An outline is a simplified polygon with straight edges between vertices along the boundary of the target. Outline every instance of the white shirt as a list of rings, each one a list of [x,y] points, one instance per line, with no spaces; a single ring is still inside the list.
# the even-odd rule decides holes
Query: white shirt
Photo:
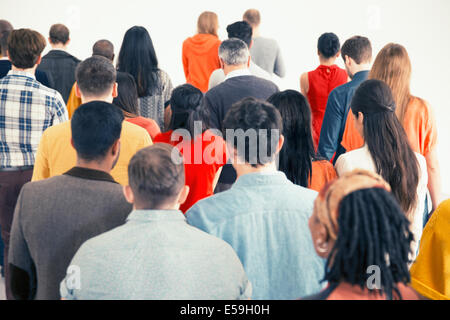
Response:
[[[223,70],[224,69],[218,69],[213,72],[210,77],[209,81],[209,85],[208,90],[216,86],[226,80],[233,77],[245,75],[251,75],[271,81],[272,79],[271,75],[257,65],[252,61],[250,61],[250,65],[248,69],[241,69],[230,72],[226,77]],[[243,73],[242,70],[247,70],[248,72]],[[240,71],[237,74],[236,71]]]
[[[424,157],[418,153],[415,153],[419,164],[419,182],[417,188],[417,195],[418,195],[416,207],[412,209],[411,230],[414,236],[415,240],[412,245],[412,260],[415,259],[418,246],[423,230],[423,221],[427,188],[428,178],[426,161]],[[340,176],[347,172],[357,169],[362,169],[376,173],[376,168],[373,159],[366,144],[362,148],[355,150],[349,152],[341,155],[336,162],[335,166],[338,176]]]

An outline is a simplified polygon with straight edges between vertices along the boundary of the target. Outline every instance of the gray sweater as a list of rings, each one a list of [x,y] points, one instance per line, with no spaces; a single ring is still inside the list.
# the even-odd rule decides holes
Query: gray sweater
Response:
[[[286,73],[284,62],[282,57],[281,52],[276,40],[267,38],[257,37],[253,39],[253,44],[250,50],[251,56],[253,61],[259,66],[271,74],[275,74],[280,77],[284,77]]]

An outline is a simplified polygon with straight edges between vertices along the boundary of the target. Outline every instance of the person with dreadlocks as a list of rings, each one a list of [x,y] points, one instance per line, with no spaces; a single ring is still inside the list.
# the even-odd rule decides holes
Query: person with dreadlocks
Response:
[[[378,80],[367,80],[361,84],[354,94],[351,104],[351,110],[353,114],[355,126],[360,134],[364,137],[365,144],[362,148],[351,151],[340,156],[335,165],[338,176],[356,169],[363,169],[379,174],[391,186],[393,194],[411,223],[411,230],[414,235],[414,241],[412,245],[412,260],[415,258],[423,229],[428,178],[426,162],[425,158],[412,150],[404,129],[396,115],[396,104],[390,88],[385,82]]]
[[[309,300],[400,300],[416,300],[424,298],[408,285],[410,281],[410,275],[408,267],[413,236],[409,228],[409,222],[391,193],[391,189],[381,176],[366,170],[356,170],[345,174],[322,189],[315,201],[313,213],[309,220],[309,226],[316,252],[321,257],[327,259],[323,281],[328,281],[328,286],[318,294],[303,299]]]

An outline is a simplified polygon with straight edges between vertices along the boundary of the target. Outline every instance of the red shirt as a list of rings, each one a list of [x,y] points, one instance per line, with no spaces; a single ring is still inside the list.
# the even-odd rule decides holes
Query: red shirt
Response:
[[[347,72],[336,65],[328,66],[320,65],[317,69],[308,73],[309,89],[307,96],[312,112],[312,120],[313,138],[316,146],[318,146],[319,138],[328,98],[331,91],[337,87],[346,83],[348,79]]]
[[[157,135],[161,133],[160,129],[157,123],[152,119],[150,119],[139,116],[139,117],[130,118],[126,118],[126,121],[137,125],[147,130],[152,139],[153,141]]]
[[[190,188],[189,194],[185,203],[181,205],[180,210],[184,213],[198,201],[214,194],[213,183],[217,172],[227,161],[226,148],[225,141],[220,137],[213,134],[209,131],[204,132],[201,136],[196,137],[195,141],[189,140],[183,140],[181,136],[175,134],[172,138],[173,131],[169,131],[164,133],[160,133],[154,140],[155,143],[167,143],[177,147],[183,156],[185,164],[185,182]]]

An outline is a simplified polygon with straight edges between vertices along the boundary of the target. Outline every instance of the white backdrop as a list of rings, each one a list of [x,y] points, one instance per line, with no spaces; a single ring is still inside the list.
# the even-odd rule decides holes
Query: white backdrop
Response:
[[[261,34],[278,39],[288,71],[286,78],[277,81],[281,89],[299,89],[299,77],[302,72],[314,69],[318,63],[316,51],[317,39],[324,32],[335,32],[343,43],[348,38],[356,34],[366,36],[371,40],[375,55],[387,42],[396,42],[406,46],[413,64],[412,93],[429,101],[434,109],[438,124],[439,143],[438,147],[445,194],[450,195],[450,135],[450,104],[449,100],[450,82],[450,65],[448,60],[450,49],[450,0],[329,0],[313,1],[291,0],[254,0],[250,1],[234,0],[213,1],[209,0],[130,0],[126,1],[108,0],[38,0],[0,0],[1,6],[0,19],[7,19],[17,28],[27,27],[35,29],[47,37],[50,25],[60,22],[66,24],[71,30],[72,41],[68,50],[80,59],[90,57],[92,44],[103,37],[114,43],[118,55],[124,32],[133,25],[142,25],[148,29],[155,45],[161,68],[168,72],[175,86],[185,82],[181,60],[181,46],[184,39],[195,33],[197,17],[202,11],[209,10],[218,13],[220,28],[219,33],[221,40],[226,38],[226,25],[242,19],[243,12],[250,7],[259,8],[262,16]],[[342,59],[337,62],[342,66]]]

